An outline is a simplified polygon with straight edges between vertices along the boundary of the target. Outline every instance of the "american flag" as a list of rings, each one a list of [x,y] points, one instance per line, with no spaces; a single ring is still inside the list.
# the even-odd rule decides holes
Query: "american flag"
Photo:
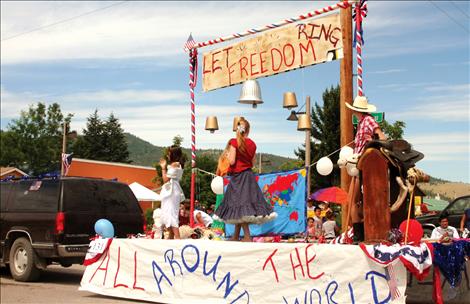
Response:
[[[72,161],[72,154],[70,154],[62,153],[62,165],[64,169],[64,176],[66,176],[71,165]]]
[[[187,41],[186,42],[184,46],[184,51],[186,52],[193,48],[196,44],[192,36],[192,33],[190,33],[190,34]]]

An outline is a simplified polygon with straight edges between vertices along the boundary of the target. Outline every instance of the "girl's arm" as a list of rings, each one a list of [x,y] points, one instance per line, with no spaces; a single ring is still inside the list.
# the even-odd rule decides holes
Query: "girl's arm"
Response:
[[[378,135],[380,141],[381,140],[386,140],[387,138],[386,136],[380,128],[376,128],[374,131],[374,133]]]
[[[162,177],[163,183],[165,183],[169,181],[169,178],[167,176],[167,163],[165,159],[161,159],[160,162],[160,164],[162,172]]]
[[[236,158],[236,151],[235,147],[231,146],[230,145],[228,158],[231,166],[235,164]]]
[[[463,232],[464,230],[464,226],[466,219],[466,214],[464,213],[460,222],[460,231]]]

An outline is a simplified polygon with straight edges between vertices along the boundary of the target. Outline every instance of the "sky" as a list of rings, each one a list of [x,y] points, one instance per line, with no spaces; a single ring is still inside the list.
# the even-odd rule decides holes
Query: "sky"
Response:
[[[179,134],[184,138],[183,146],[190,147],[190,114],[188,56],[182,48],[190,32],[198,42],[266,25],[336,3],[332,1],[221,2],[81,1],[1,1],[1,127],[4,131],[13,119],[17,119],[21,111],[38,102],[59,103],[63,113],[73,113],[71,128],[81,133],[87,119],[96,109],[103,120],[112,113],[120,120],[123,129],[155,145],[164,146],[170,145],[174,136]],[[364,22],[363,70],[364,93],[390,123],[400,120],[406,123],[404,138],[426,157],[416,165],[430,175],[452,181],[470,182],[470,109],[470,49],[470,1],[368,1],[368,15]],[[296,122],[286,121],[289,111],[282,108],[282,96],[285,91],[295,91],[300,107],[307,96],[321,106],[324,89],[339,84],[339,61],[333,61],[265,78],[258,79],[264,102],[255,109],[248,105],[237,103],[241,86],[237,85],[203,93],[201,76],[196,87],[196,148],[222,148],[233,133],[231,129],[233,116],[245,116],[252,125],[250,137],[257,143],[258,152],[294,157],[294,150],[305,141],[305,133],[296,130]],[[220,129],[212,134],[204,130],[205,117],[217,115]],[[199,49],[200,54],[221,46]],[[228,43],[238,43],[242,38]]]

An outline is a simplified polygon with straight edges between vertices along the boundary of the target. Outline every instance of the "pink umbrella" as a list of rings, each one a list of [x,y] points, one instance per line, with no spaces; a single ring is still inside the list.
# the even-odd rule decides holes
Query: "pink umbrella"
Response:
[[[331,187],[327,188],[324,188],[317,191],[310,195],[309,199],[320,201],[325,201],[334,203],[343,204],[347,203],[348,195],[348,193],[340,188],[336,187]]]

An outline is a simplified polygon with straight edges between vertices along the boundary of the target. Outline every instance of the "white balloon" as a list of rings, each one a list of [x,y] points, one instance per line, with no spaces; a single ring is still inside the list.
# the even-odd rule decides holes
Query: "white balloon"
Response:
[[[211,184],[211,188],[212,190],[215,194],[223,194],[223,187],[224,189],[223,179],[221,176],[217,176],[212,180]]]
[[[339,158],[342,159],[347,159],[351,156],[353,155],[353,151],[354,151],[351,147],[347,146],[343,146],[345,147],[342,147],[339,154]]]
[[[333,168],[333,164],[331,160],[327,157],[323,157],[317,162],[316,167],[318,173],[324,176],[328,175],[332,172]]]
[[[358,176],[359,174],[359,170],[357,168],[355,163],[347,163],[346,167],[348,175],[353,176]]]
[[[340,168],[344,168],[345,167],[347,163],[346,159],[340,159],[342,158],[338,159],[337,163]]]

